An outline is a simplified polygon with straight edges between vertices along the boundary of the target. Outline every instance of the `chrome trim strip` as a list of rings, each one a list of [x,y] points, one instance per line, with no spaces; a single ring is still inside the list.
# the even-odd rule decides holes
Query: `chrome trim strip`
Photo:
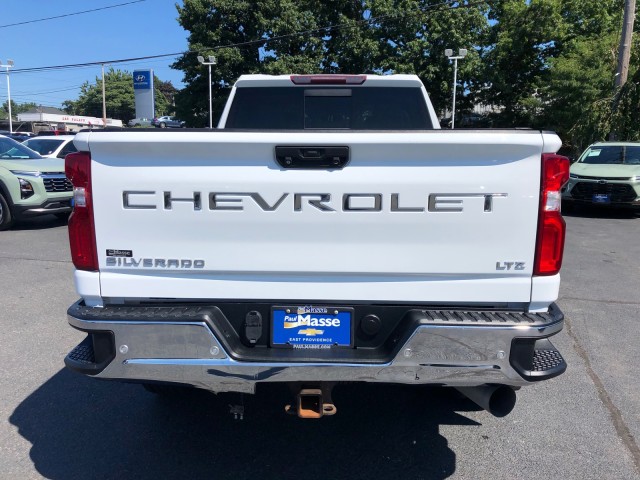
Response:
[[[67,178],[64,172],[43,172],[45,173],[41,173],[40,177],[44,179],[67,179]]]
[[[33,215],[48,214],[63,213],[73,211],[71,206],[66,207],[46,208],[36,208],[24,210],[21,213],[21,215],[26,216]]]

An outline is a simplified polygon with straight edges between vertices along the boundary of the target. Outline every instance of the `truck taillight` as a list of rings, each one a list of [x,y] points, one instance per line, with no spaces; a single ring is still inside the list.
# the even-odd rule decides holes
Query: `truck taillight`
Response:
[[[89,152],[78,152],[67,155],[65,159],[65,173],[73,186],[73,194],[74,208],[68,223],[69,237],[72,261],[78,270],[98,271],[97,251],[95,239],[95,230],[93,212],[91,184],[91,157]]]
[[[366,75],[347,75],[325,74],[320,74],[318,75],[291,75],[290,80],[297,85],[362,85],[366,80]]]
[[[534,271],[534,275],[541,276],[555,275],[559,272],[562,264],[566,226],[561,214],[561,188],[569,180],[569,169],[570,163],[568,158],[555,154],[542,154],[540,203]]]

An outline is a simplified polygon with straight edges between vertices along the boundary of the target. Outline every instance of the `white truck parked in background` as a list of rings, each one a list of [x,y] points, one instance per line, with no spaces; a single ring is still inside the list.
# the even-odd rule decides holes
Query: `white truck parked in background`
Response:
[[[66,172],[74,186],[75,208],[68,225],[79,301],[68,309],[69,324],[88,335],[64,360],[69,368],[95,377],[141,382],[158,392],[168,385],[193,386],[217,392],[253,393],[259,382],[286,382],[298,389],[289,411],[310,419],[336,412],[330,395],[333,384],[353,381],[454,386],[495,415],[505,415],[515,406],[515,388],[562,374],[567,364],[548,338],[562,330],[563,316],[557,306],[565,228],[560,212],[560,192],[569,175],[569,160],[555,154],[561,144],[556,134],[531,130],[441,130],[424,87],[415,75],[312,75],[274,76],[250,75],[241,77],[232,90],[217,130],[95,131],[78,133],[74,142],[80,152],[66,157]]]

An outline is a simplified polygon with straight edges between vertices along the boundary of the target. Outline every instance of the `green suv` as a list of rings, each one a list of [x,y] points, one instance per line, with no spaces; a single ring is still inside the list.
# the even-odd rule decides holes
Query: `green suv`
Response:
[[[589,146],[576,162],[570,166],[570,178],[562,193],[562,200],[564,205],[569,206],[582,204],[621,207],[632,207],[640,210],[640,143],[622,142],[600,142]]]
[[[38,215],[53,214],[61,217],[68,216],[72,208],[73,187],[66,177],[64,171],[64,160],[56,158],[43,158],[32,150],[9,138],[0,135],[0,230],[5,230],[11,227],[16,219]]]

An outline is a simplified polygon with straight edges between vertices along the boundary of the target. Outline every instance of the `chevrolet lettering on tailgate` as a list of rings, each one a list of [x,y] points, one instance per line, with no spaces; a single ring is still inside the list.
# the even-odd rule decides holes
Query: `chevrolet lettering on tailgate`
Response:
[[[294,212],[302,212],[304,204],[322,212],[334,212],[340,210],[344,212],[382,212],[388,207],[388,212],[462,212],[467,204],[474,200],[479,200],[479,206],[485,212],[493,212],[495,198],[505,198],[509,195],[505,193],[443,193],[427,194],[425,203],[418,205],[401,205],[400,193],[392,193],[388,199],[381,193],[343,193],[339,205],[332,204],[332,195],[328,193],[282,193],[278,199],[269,203],[260,193],[254,192],[209,192],[208,197],[208,209],[212,211],[245,211],[245,201],[251,200],[264,212],[275,212],[289,196],[293,199],[288,208],[292,206]],[[195,212],[203,209],[203,192],[194,192],[190,197],[178,198],[170,191],[161,192],[136,190],[136,191],[122,191],[122,208],[129,210],[154,210],[159,209],[172,210],[175,203],[191,203]],[[356,200],[368,202],[367,206],[354,206]]]

